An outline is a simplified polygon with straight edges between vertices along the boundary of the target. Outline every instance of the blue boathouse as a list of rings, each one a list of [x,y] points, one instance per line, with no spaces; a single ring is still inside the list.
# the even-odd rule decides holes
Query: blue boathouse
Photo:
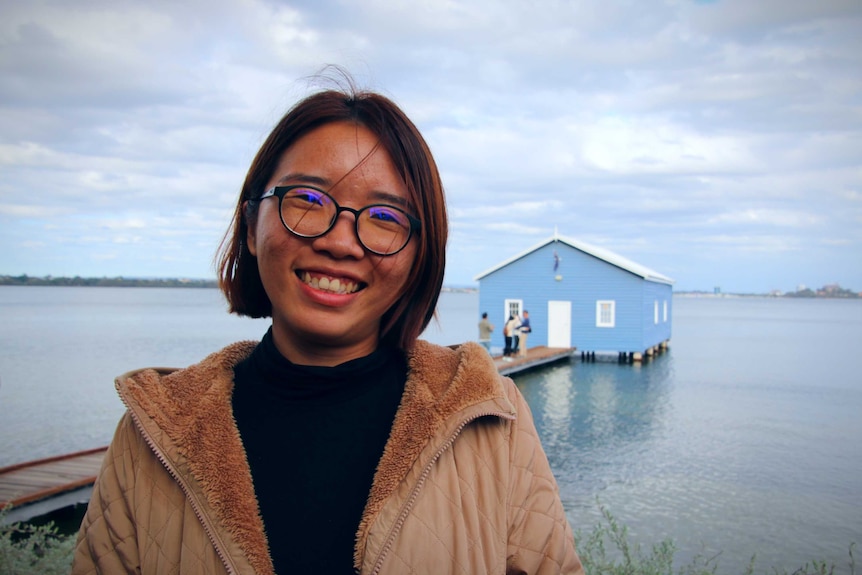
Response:
[[[479,282],[479,312],[488,312],[490,320],[501,328],[494,332],[494,346],[503,345],[502,326],[511,313],[521,315],[524,310],[529,311],[532,329],[527,346],[574,347],[585,357],[615,355],[619,358],[637,361],[666,348],[671,336],[672,300],[672,279],[605,249],[560,236],[555,232],[554,236],[476,276],[474,280]]]

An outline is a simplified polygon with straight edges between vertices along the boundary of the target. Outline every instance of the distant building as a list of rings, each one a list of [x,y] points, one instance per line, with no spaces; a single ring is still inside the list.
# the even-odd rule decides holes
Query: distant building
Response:
[[[532,329],[529,346],[576,347],[580,352],[643,354],[650,353],[670,340],[672,319],[672,279],[607,250],[555,234],[550,238],[476,276],[474,280],[479,281],[479,309],[488,310],[493,322],[502,324],[509,315],[529,311]],[[502,334],[494,344],[502,345]]]

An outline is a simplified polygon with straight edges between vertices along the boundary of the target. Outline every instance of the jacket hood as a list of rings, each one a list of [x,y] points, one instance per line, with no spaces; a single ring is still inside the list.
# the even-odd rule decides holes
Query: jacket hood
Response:
[[[250,471],[240,437],[234,421],[230,401],[233,384],[233,367],[251,354],[258,342],[246,341],[233,344],[209,356],[199,363],[181,370],[161,368],[139,370],[122,375],[115,382],[118,391],[145,439],[159,458],[174,468],[176,474],[186,480],[187,496],[196,497],[205,507],[200,512],[222,527],[219,535],[226,535],[238,545],[256,572],[263,575],[273,573],[262,519],[259,513]]]
[[[408,355],[408,377],[403,398],[394,421],[391,433],[378,466],[357,536],[355,567],[359,569],[362,562],[363,543],[373,522],[388,497],[409,472],[420,453],[430,441],[438,440],[441,444],[467,422],[483,415],[515,418],[515,409],[506,394],[503,382],[485,348],[472,342],[451,348],[441,347],[419,340]]]
[[[152,368],[130,372],[117,378],[115,386],[148,443],[181,474],[190,476],[189,489],[201,494],[210,514],[242,550],[257,573],[273,573],[263,526],[258,508],[249,467],[232,412],[233,367],[251,354],[258,342],[246,341],[233,344],[185,369]],[[357,566],[361,564],[363,541],[383,504],[407,475],[422,450],[432,441],[444,441],[468,421],[482,416],[515,417],[515,409],[506,393],[504,381],[484,347],[472,342],[447,348],[419,340],[408,352],[408,378],[389,438],[378,466],[358,532],[355,559]]]

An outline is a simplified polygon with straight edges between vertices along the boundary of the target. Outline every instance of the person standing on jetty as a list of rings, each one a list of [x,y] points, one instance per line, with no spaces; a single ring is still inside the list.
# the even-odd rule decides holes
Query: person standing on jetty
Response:
[[[525,309],[523,313],[523,318],[518,329],[519,339],[518,348],[520,357],[527,357],[527,346],[528,334],[532,332],[530,324],[529,312]]]
[[[521,318],[519,314],[514,314],[514,322],[512,325],[511,331],[513,343],[512,344],[512,356],[518,355],[520,347],[520,333],[519,329],[521,324]]]
[[[491,348],[491,335],[494,329],[494,325],[489,322],[487,312],[484,312],[478,325],[479,331],[479,343],[483,345],[490,354]]]
[[[518,324],[518,321],[515,315],[510,315],[504,326],[504,342],[503,361],[512,361],[511,357],[514,353],[515,349],[514,342],[515,331]]]
[[[220,285],[234,314],[273,319],[261,342],[238,342],[185,369],[144,369],[121,375],[115,383],[126,408],[97,479],[77,541],[72,573],[257,573],[583,573],[557,487],[524,399],[510,379],[500,376],[487,352],[473,341],[452,349],[417,339],[434,314],[443,279],[448,226],[442,184],[430,149],[410,119],[389,98],[350,88],[320,91],[295,104],[270,133],[250,166],[219,256]]]

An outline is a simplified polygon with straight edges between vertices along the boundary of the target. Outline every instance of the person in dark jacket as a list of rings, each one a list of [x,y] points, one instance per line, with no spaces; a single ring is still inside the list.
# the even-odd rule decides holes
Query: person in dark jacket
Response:
[[[532,331],[530,323],[529,312],[524,310],[522,319],[518,329],[519,341],[518,343],[519,357],[527,357],[527,346],[528,336]]]

